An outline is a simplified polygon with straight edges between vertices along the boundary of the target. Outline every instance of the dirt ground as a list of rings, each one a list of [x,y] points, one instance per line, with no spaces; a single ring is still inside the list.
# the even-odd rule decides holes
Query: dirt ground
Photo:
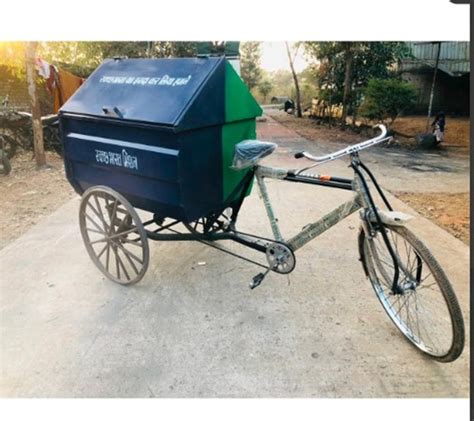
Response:
[[[429,193],[425,194],[402,192],[393,192],[395,196],[399,198],[415,209],[422,215],[445,229],[457,238],[469,245],[469,193]]]
[[[356,142],[366,139],[366,137],[348,130],[344,131],[317,124],[314,120],[308,118],[296,119],[293,115],[289,115],[283,112],[279,112],[270,114],[276,120],[295,131],[302,136],[311,140],[318,140],[322,138],[333,141]],[[444,147],[451,153],[456,153],[469,154],[470,121],[468,117],[447,117],[446,123]],[[415,136],[426,131],[426,117],[420,116],[407,116],[405,117],[399,117],[392,126],[394,130],[407,135]],[[401,138],[397,141],[403,146],[412,147],[416,147],[415,139],[409,140]]]
[[[54,153],[47,152],[47,161],[50,167],[46,169],[37,170],[31,152],[24,152],[16,155],[11,161],[12,170],[9,176],[0,176],[0,250],[19,237],[35,224],[42,217],[49,214],[62,205],[70,198],[76,194],[65,178],[63,161],[61,157]]]
[[[469,245],[469,193],[450,193],[448,185],[446,192],[432,193],[408,192],[391,190],[391,192],[411,206],[418,212],[442,227],[465,243]],[[282,112],[270,114],[273,118],[287,127],[295,131],[304,138],[319,142],[332,142],[357,143],[367,138],[349,130],[344,131],[316,124],[313,120],[307,118],[297,119],[293,116]],[[467,158],[469,151],[469,139],[470,127],[468,118],[455,118],[447,117],[445,144],[441,152],[447,157],[463,156]],[[418,116],[402,117],[396,120],[393,129],[408,134],[413,134],[425,131],[427,118]],[[399,145],[403,148],[416,148],[414,141],[400,140]]]
[[[469,144],[470,126],[468,117],[448,117],[446,118],[445,139],[445,146],[458,149],[460,152],[469,153]],[[412,136],[426,131],[426,117],[420,116],[399,117],[392,126],[393,129],[399,132]]]

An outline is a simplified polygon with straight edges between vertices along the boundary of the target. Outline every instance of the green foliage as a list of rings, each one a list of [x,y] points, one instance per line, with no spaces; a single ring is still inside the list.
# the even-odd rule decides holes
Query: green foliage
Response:
[[[318,79],[319,97],[336,105],[342,103],[344,88],[345,64],[346,54],[353,53],[352,74],[352,82],[350,100],[353,107],[357,107],[361,98],[359,94],[363,87],[367,86],[368,81],[373,78],[384,79],[393,77],[393,65],[402,58],[410,56],[410,51],[405,42],[304,42],[304,50],[306,56],[318,63]]]
[[[271,91],[273,87],[273,86],[270,80],[266,79],[262,81],[257,85],[258,90],[263,97],[263,102],[264,104],[267,103],[267,97],[268,95]]]
[[[157,42],[139,41],[122,42],[106,41],[91,42],[73,41],[61,41],[57,42],[38,42],[37,55],[52,64],[57,65],[83,77],[87,77],[104,59],[119,56],[125,56],[130,58],[151,57],[175,57],[192,56],[197,53],[196,42],[181,42],[161,41]],[[6,65],[13,74],[18,77],[25,77],[25,42],[0,42],[0,65]]]
[[[390,125],[404,111],[409,109],[416,103],[416,91],[414,87],[408,83],[397,79],[371,79],[363,92],[364,96],[364,100],[359,108],[360,115],[369,119],[383,121],[390,117]]]
[[[260,42],[245,42],[241,44],[240,50],[241,66],[240,64],[241,75],[242,79],[250,90],[257,86],[262,76],[262,72],[260,66],[261,51],[260,50]]]
[[[122,42],[106,41],[100,41],[98,42],[43,42],[38,52],[38,55],[53,64],[57,64],[70,70],[74,73],[85,77],[89,75],[104,59],[119,56],[125,56],[131,58],[156,57],[174,57],[191,56],[195,54],[196,50],[196,43],[192,42],[181,42],[161,41],[157,42],[139,41]]]
[[[198,54],[206,55],[213,54],[224,54],[227,56],[239,56],[239,48],[240,42],[236,41],[201,41],[199,42],[195,42],[196,52]]]
[[[318,96],[319,92],[318,85],[318,74],[317,69],[313,66],[309,66],[299,73],[298,76],[300,86],[301,96],[301,104],[303,109],[311,107],[312,99]]]

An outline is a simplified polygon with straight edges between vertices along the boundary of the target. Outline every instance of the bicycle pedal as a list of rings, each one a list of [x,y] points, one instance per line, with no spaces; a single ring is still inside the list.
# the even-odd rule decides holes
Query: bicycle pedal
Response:
[[[264,273],[260,273],[253,277],[249,285],[250,289],[253,289],[257,287],[263,282],[265,275]]]

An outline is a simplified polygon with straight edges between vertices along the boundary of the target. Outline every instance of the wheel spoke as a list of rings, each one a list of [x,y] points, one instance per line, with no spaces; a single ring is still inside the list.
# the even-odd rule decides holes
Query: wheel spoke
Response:
[[[132,267],[136,274],[140,273],[136,266],[132,259],[130,258],[128,250],[126,250],[124,246],[120,244],[118,244],[120,249],[121,249],[128,261],[131,267]]]
[[[102,233],[107,234],[103,230],[89,215],[84,211],[82,211],[83,215],[94,225],[97,229],[102,231]]]
[[[117,283],[126,284],[137,282],[142,278],[148,266],[149,260],[149,254],[147,234],[143,225],[137,213],[129,202],[119,193],[105,186],[98,186],[89,188],[84,194],[80,206],[79,217],[81,232],[88,254],[96,265],[104,274],[108,278]],[[139,251],[133,250],[133,247],[138,247]],[[127,244],[132,244],[128,248]]]
[[[86,227],[86,230],[92,232],[103,235],[104,233],[105,235],[104,231],[101,231],[95,230],[91,228]]]
[[[121,247],[122,251],[142,265],[143,263],[143,261],[128,250],[120,244],[117,245],[120,247]]]
[[[118,237],[126,235],[131,233],[139,231],[137,227],[134,227],[130,229],[122,232],[118,232],[114,234],[109,236],[108,238],[111,240],[118,238]]]
[[[120,257],[119,252],[120,248],[117,248],[116,251],[116,258],[118,259],[119,265],[122,269],[128,281],[129,279],[130,281],[130,276],[129,276],[124,264],[123,263]]]
[[[108,245],[109,247],[108,242],[97,256],[98,259],[100,259],[100,258],[108,247]]]
[[[116,270],[117,278],[119,279],[121,278],[120,273],[120,269],[118,257],[118,252],[116,244],[115,246],[114,244],[113,248],[115,260],[116,266]]]
[[[97,197],[97,195],[94,195],[94,199],[98,210],[99,212],[99,217],[101,218],[102,222],[104,225],[104,229],[108,230],[108,224],[107,224],[103,215],[102,209],[100,205],[100,203]]]
[[[95,209],[89,200],[87,203],[87,205],[94,213],[99,219],[103,224],[103,228],[106,229],[107,223],[106,225],[103,219],[103,216],[100,214],[96,208]],[[95,196],[94,197],[95,199]]]
[[[399,285],[405,290],[397,295],[392,295],[390,273],[393,277],[394,267],[392,257],[388,254],[388,250],[380,235],[369,238],[365,237],[364,254],[369,276],[378,297],[392,320],[402,333],[422,351],[436,357],[456,359],[460,351],[455,356],[450,355],[454,338],[454,329],[463,329],[456,325],[452,316],[452,309],[446,298],[443,285],[447,280],[439,279],[439,274],[428,264],[431,260],[426,260],[427,251],[418,248],[410,237],[406,237],[406,228],[386,227],[388,236],[393,247],[400,270]],[[420,276],[420,269],[424,270]],[[428,254],[429,259],[434,258]]]
[[[95,240],[90,242],[91,245],[94,244],[107,241],[107,237],[103,237],[103,238]]]

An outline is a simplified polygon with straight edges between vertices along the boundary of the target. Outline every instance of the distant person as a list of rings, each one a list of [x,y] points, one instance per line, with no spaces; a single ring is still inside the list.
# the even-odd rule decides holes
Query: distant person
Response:
[[[285,101],[284,106],[284,111],[288,113],[292,113],[295,107],[294,101],[290,99],[289,99]]]
[[[444,141],[445,121],[445,116],[444,112],[439,112],[436,116],[432,124],[433,130],[433,134],[435,135],[437,143],[439,144]]]

